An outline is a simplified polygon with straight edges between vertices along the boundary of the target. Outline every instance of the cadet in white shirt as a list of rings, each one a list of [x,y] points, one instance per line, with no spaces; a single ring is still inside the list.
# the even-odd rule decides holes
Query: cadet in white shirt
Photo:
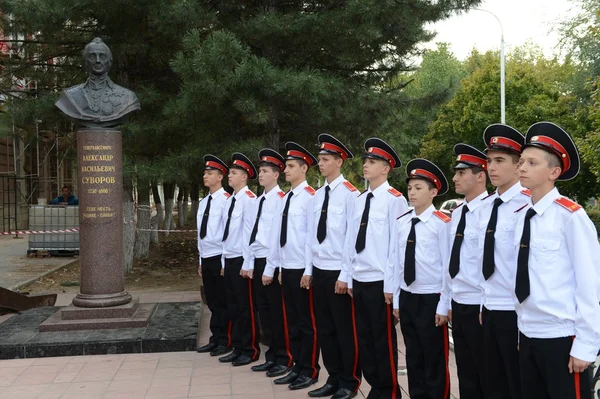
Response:
[[[251,281],[247,276],[251,260],[249,241],[255,216],[253,212],[256,195],[248,189],[247,180],[257,178],[257,172],[254,166],[246,156],[240,153],[233,153],[228,179],[229,186],[233,188],[234,194],[228,199],[224,209],[222,223],[224,224],[223,241],[224,274],[227,297],[227,303],[233,322],[233,353],[219,359],[220,362],[231,362],[235,366],[246,365],[258,359],[260,355],[259,338],[259,331]]]
[[[482,260],[482,249],[479,243],[479,224],[482,201],[487,195],[486,188],[487,173],[486,157],[484,153],[466,144],[456,144],[453,150],[457,156],[453,181],[455,185],[455,192],[465,196],[465,201],[453,211],[449,241],[451,249],[448,270],[450,278],[450,290],[452,299],[450,317],[458,374],[460,399],[480,399],[485,397],[485,379],[483,365],[483,332],[479,319],[480,308],[482,299],[481,282],[483,278],[481,270]]]
[[[318,140],[320,149],[318,156],[320,174],[325,177],[325,184],[315,194],[312,210],[308,212],[308,225],[306,266],[302,283],[306,287],[312,286],[314,297],[317,330],[324,363],[329,376],[325,385],[308,393],[309,397],[323,397],[333,395],[333,399],[342,399],[354,397],[360,385],[361,373],[358,363],[357,338],[355,333],[353,300],[347,293],[349,258],[344,250],[344,246],[349,219],[358,191],[340,172],[345,160],[354,157],[344,144],[329,134],[320,134]]]
[[[368,398],[400,398],[401,394],[397,379],[397,346],[396,331],[393,323],[392,304],[386,304],[383,293],[392,287],[384,287],[385,268],[389,260],[392,227],[396,219],[408,210],[407,202],[400,192],[390,186],[387,180],[390,171],[402,165],[396,152],[383,139],[371,138],[364,142],[365,149],[363,168],[363,176],[369,183],[369,188],[357,198],[350,220],[351,224],[347,233],[346,248],[351,260],[351,264],[348,287],[354,302],[359,349],[359,360],[364,377],[371,387]]]
[[[224,225],[222,221],[223,208],[229,195],[223,188],[222,183],[223,177],[228,174],[229,169],[223,161],[213,155],[204,155],[204,162],[205,166],[203,180],[204,184],[209,190],[209,195],[204,197],[200,202],[197,215],[198,237],[198,248],[200,261],[198,271],[202,279],[207,305],[211,311],[210,328],[212,335],[209,339],[209,343],[196,350],[201,353],[210,352],[211,356],[218,356],[223,355],[231,350],[231,322],[228,318],[224,279],[221,273],[223,245],[222,239]]]
[[[486,378],[486,399],[522,399],[517,346],[518,342],[517,316],[514,310],[514,276],[516,272],[517,249],[513,246],[517,214],[514,212],[528,202],[530,193],[519,184],[519,164],[520,152],[525,140],[522,134],[510,126],[501,124],[492,124],[485,129],[483,138],[486,148],[488,174],[491,182],[496,187],[496,191],[483,201],[480,219],[480,244],[483,249],[482,276],[483,304],[481,318],[483,330],[483,358]]]
[[[320,369],[319,362],[319,348],[316,329],[312,289],[306,289],[300,286],[306,263],[306,247],[308,226],[307,221],[307,214],[312,208],[312,202],[315,191],[306,181],[306,175],[309,168],[317,164],[316,158],[300,145],[289,141],[286,145],[286,164],[285,173],[286,179],[291,185],[291,190],[284,196],[284,206],[278,218],[280,222],[273,229],[271,256],[267,258],[266,276],[271,276],[276,266],[282,268],[280,275],[282,285],[285,313],[294,365],[291,373],[273,381],[277,385],[288,384],[289,389],[294,390],[306,388],[317,382]]]
[[[447,317],[450,304],[448,289],[448,279],[445,265],[449,255],[449,244],[450,218],[443,213],[436,210],[431,201],[437,196],[445,194],[448,190],[448,183],[442,171],[433,163],[424,159],[413,159],[406,166],[409,201],[414,208],[398,218],[394,225],[391,260],[386,269],[385,279],[387,288],[392,287],[394,291],[385,291],[386,301],[394,303],[394,315],[399,319],[406,349],[406,361],[408,376],[410,398],[450,398],[450,378],[448,366],[449,348]]]
[[[256,305],[258,311],[265,343],[268,348],[265,354],[265,363],[251,367],[253,371],[266,372],[268,376],[272,377],[285,374],[292,365],[292,358],[289,346],[289,339],[284,323],[281,286],[277,278],[263,276],[267,260],[271,247],[276,244],[271,238],[271,231],[277,223],[277,218],[283,203],[284,192],[280,189],[277,181],[285,166],[283,156],[271,149],[264,149],[259,152],[259,183],[265,190],[256,202],[254,212],[255,218],[249,241],[253,270],[248,271],[252,279]],[[278,268],[274,273],[278,274]]]
[[[600,248],[596,229],[583,208],[566,197],[562,197],[554,186],[556,181],[573,179],[579,172],[579,157],[575,145],[567,133],[555,124],[548,122],[539,122],[529,128],[521,158],[521,184],[531,190],[531,202],[519,211],[514,244],[518,250],[515,286],[516,306],[520,334],[519,353],[523,398],[546,398],[559,399],[591,398],[589,366],[596,358],[600,345],[600,313],[598,276],[600,265]]]

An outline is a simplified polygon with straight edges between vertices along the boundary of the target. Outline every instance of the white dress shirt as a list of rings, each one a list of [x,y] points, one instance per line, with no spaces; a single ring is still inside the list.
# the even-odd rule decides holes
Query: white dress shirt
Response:
[[[288,269],[304,269],[306,264],[306,247],[308,227],[307,221],[307,214],[312,207],[312,200],[316,191],[305,181],[286,194],[281,202],[280,208],[276,216],[276,220],[273,224],[271,241],[273,244],[267,259],[264,275],[272,278],[276,267]],[[295,193],[290,200],[287,219],[287,238],[286,243],[282,248],[280,245],[280,237],[282,216],[286,201],[291,192]]]
[[[494,272],[487,281],[483,278],[481,282],[483,293],[483,305],[489,310],[496,310],[505,311],[514,310],[514,277],[516,273],[517,259],[518,252],[514,246],[515,229],[517,218],[515,211],[521,208],[530,201],[530,195],[526,193],[521,184],[518,182],[500,196],[503,202],[498,208],[496,229],[494,235],[494,257],[495,265]],[[480,245],[483,251],[487,227],[495,200],[498,196],[497,191],[483,201],[480,215]]]
[[[229,195],[222,187],[214,193],[206,196],[200,201],[197,215],[198,243],[198,247],[200,262],[203,257],[206,258],[221,255],[223,251],[223,244],[222,240],[224,225],[222,222],[222,216],[223,208]],[[212,197],[207,224],[207,231],[206,235],[202,240],[200,237],[201,224],[209,197]]]
[[[262,198],[265,198],[262,208],[255,240],[250,246],[250,257],[249,261],[251,270],[254,268],[254,262],[255,258],[266,258],[269,254],[271,246],[275,244],[272,241],[272,234],[271,230],[276,223],[277,216],[283,201],[284,193],[278,185],[268,192],[264,193],[254,201],[254,207],[251,213],[254,216],[250,232],[254,227],[258,213],[258,209]]]
[[[530,242],[529,263],[530,295],[520,304],[514,295],[519,331],[529,338],[554,338],[575,336],[570,355],[585,361],[594,362],[600,347],[600,288],[598,284],[600,264],[600,248],[596,229],[583,208],[571,211],[554,201],[562,197],[555,187],[534,205],[531,203],[517,213],[518,217],[514,244],[518,251],[527,209],[532,206],[536,213],[530,220]],[[513,286],[517,282],[514,274]]]
[[[340,175],[331,183],[327,183],[316,192],[313,202],[312,212],[308,212],[308,227],[306,265],[304,275],[312,276],[313,265],[323,270],[342,270],[337,280],[348,283],[348,268],[350,260],[347,251],[343,251],[350,217],[354,203],[360,192]],[[326,187],[330,187],[326,221],[326,239],[320,244],[317,238],[317,231],[325,195]]]
[[[482,269],[483,248],[480,244],[479,237],[480,232],[479,228],[480,212],[483,199],[489,195],[485,191],[469,202],[464,202],[452,212],[452,216],[451,227],[449,239],[450,254],[451,253],[457,228],[461,217],[463,206],[468,206],[469,210],[465,215],[466,219],[464,234],[464,238],[461,246],[460,255],[459,271],[453,280],[448,274],[451,299],[460,304],[473,305],[481,305],[482,297],[481,281],[483,280]],[[447,274],[450,256],[449,256],[446,263],[447,265],[446,270]]]
[[[246,186],[229,197],[223,207],[222,216],[223,230],[227,222],[229,209],[233,198],[236,199],[231,218],[228,237],[223,243],[223,258],[234,258],[242,256],[244,259],[242,270],[250,270],[250,248],[248,244],[252,228],[255,215],[251,214],[254,208],[255,194]]]
[[[450,251],[447,238],[450,233],[450,218],[444,215],[438,216],[433,213],[437,210],[431,205],[417,217],[413,209],[397,219],[393,233],[392,252],[391,261],[386,268],[385,279],[393,288],[394,298],[394,309],[399,309],[399,303],[400,289],[415,294],[440,294],[440,300],[437,307],[436,313],[447,317],[450,304],[448,285],[449,278],[444,267]],[[415,217],[421,220],[415,226],[415,279],[408,287],[404,279],[405,254],[407,241],[412,225],[412,221]]]
[[[354,209],[351,216],[349,229],[347,234],[345,248],[350,257],[350,276],[348,276],[348,288],[352,288],[353,279],[360,282],[366,282],[383,281],[386,267],[389,261],[390,251],[390,241],[393,225],[397,218],[408,211],[407,200],[386,181],[374,190],[369,189],[356,198]],[[366,233],[365,247],[363,251],[357,254],[355,247],[367,196],[370,191],[374,194],[370,201],[369,216]],[[386,286],[384,280],[384,292],[393,292],[393,286]]]

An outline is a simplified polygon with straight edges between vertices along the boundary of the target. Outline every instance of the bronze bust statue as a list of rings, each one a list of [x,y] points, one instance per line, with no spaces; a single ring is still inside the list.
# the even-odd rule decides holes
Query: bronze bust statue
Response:
[[[62,112],[82,125],[87,127],[106,128],[118,126],[125,121],[129,113],[140,109],[140,104],[134,92],[115,84],[107,75],[112,64],[112,53],[106,44],[99,38],[95,38],[84,48],[83,55],[84,66],[89,75],[86,82],[64,90],[55,104]]]

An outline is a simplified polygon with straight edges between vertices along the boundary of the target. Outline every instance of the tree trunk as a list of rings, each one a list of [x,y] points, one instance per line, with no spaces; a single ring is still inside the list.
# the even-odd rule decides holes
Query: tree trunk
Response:
[[[137,237],[134,252],[134,257],[137,259],[147,257],[149,253],[150,233],[149,229],[150,227],[150,222],[151,210],[149,197],[150,195],[150,186],[148,181],[138,181],[138,185],[137,189],[138,193],[138,203],[137,226]]]
[[[124,177],[123,198],[124,239],[125,262],[124,263],[125,273],[131,272],[133,265],[133,258],[135,242],[134,206],[132,193],[133,191],[133,183],[131,178]]]
[[[180,227],[181,227],[183,223],[182,223],[183,205],[184,191],[183,187],[179,187],[179,189],[177,197],[177,205],[178,223]]]
[[[181,228],[186,225],[187,225],[187,221],[189,204],[188,205],[189,199],[189,188],[186,187],[182,189],[183,193],[183,195],[181,203],[181,208],[180,212],[178,216],[179,221],[179,225]]]
[[[165,218],[165,213],[163,204],[161,200],[159,191],[158,186],[156,182],[152,182],[151,186],[153,198],[156,208],[156,215],[151,217],[150,224],[152,230],[150,238],[150,243],[159,243],[159,235],[157,231],[159,227]]]
[[[165,230],[170,230],[172,226],[173,220],[174,195],[175,188],[175,184],[171,183],[167,183],[163,183],[163,188],[165,200],[165,220],[163,226]],[[170,234],[167,231],[165,234],[166,235]]]
[[[192,203],[192,207],[191,216],[194,221],[197,219],[197,214],[199,207],[199,184],[195,183],[191,185],[190,194],[191,201]]]

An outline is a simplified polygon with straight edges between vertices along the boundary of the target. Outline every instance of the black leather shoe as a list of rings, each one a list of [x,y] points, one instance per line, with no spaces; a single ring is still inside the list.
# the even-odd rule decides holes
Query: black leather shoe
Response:
[[[249,364],[257,360],[258,359],[253,359],[248,356],[242,355],[233,360],[231,365],[236,366],[244,366]]]
[[[264,372],[269,370],[275,366],[276,365],[274,361],[266,361],[265,363],[258,365],[252,366],[251,369],[253,371],[260,372]]]
[[[273,380],[274,384],[280,385],[289,384],[293,383],[299,376],[299,374],[293,371],[283,377]]]
[[[350,399],[356,396],[357,394],[358,393],[345,388],[342,388],[335,392],[335,393],[332,397],[332,399]]]
[[[229,363],[232,362],[240,356],[240,355],[234,352],[233,352],[228,355],[220,358],[219,357],[219,362],[225,363]]]
[[[233,348],[221,345],[219,345],[212,351],[210,353],[211,356],[221,356],[226,354],[232,351],[234,349]]]
[[[331,396],[338,391],[337,387],[333,385],[329,384],[326,383],[325,385],[320,388],[313,390],[308,392],[308,396],[311,397],[327,397]]]
[[[287,387],[291,390],[297,390],[307,388],[317,382],[317,379],[314,379],[307,376],[301,375]]]
[[[202,353],[207,353],[212,351],[219,346],[215,343],[209,343],[201,347],[197,348],[197,352]]]
[[[291,371],[291,368],[283,365],[274,365],[268,372],[267,370],[266,376],[269,377],[278,377],[283,375]]]

